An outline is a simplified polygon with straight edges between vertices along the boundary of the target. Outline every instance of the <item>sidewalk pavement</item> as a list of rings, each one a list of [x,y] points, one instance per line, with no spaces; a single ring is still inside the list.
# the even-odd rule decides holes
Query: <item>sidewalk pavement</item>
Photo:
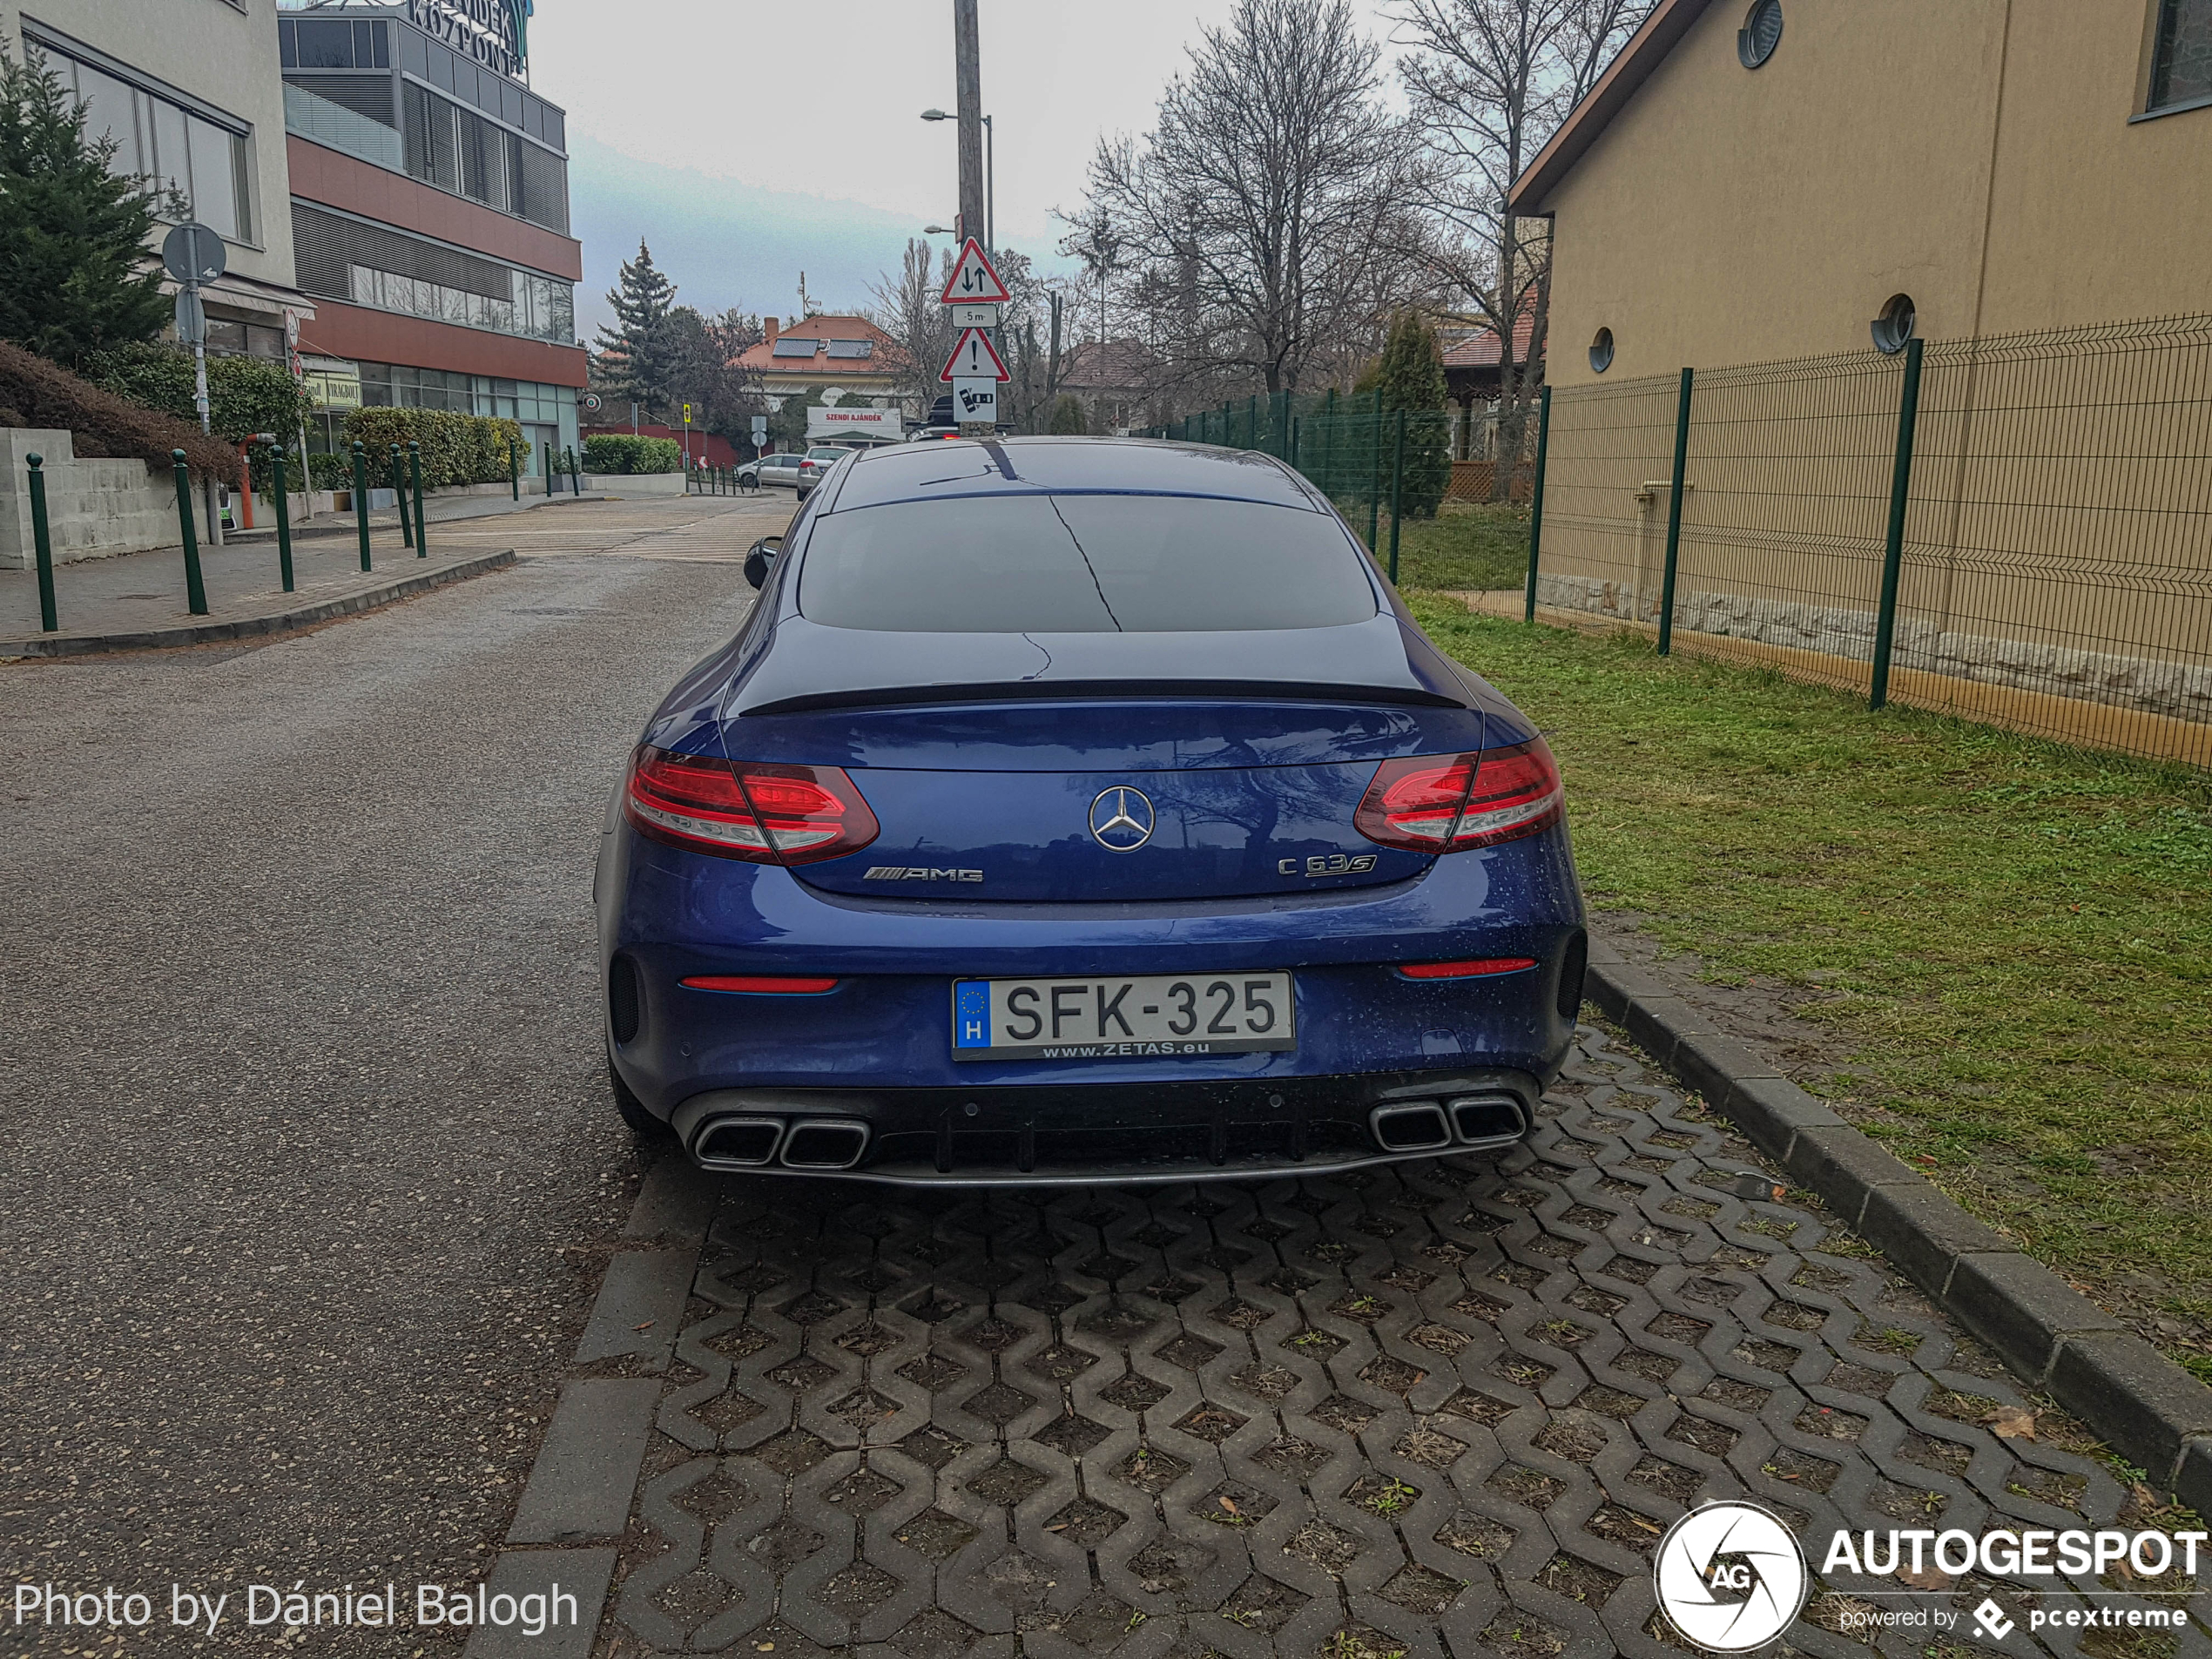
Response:
[[[58,656],[206,644],[312,626],[511,563],[518,554],[634,551],[662,557],[737,559],[755,536],[782,529],[792,511],[788,497],[623,499],[587,494],[527,501],[519,519],[511,501],[469,496],[431,507],[427,559],[402,544],[395,512],[371,513],[371,570],[360,569],[358,535],[351,516],[294,530],[294,592],[282,591],[274,531],[236,534],[221,548],[201,545],[200,558],[209,615],[189,615],[182,550],[172,548],[67,563],[55,567],[58,632],[41,632],[36,570],[0,570],[0,658]]]

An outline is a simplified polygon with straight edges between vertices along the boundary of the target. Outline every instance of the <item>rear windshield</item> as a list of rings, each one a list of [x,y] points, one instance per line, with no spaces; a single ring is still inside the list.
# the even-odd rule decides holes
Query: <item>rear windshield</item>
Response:
[[[1332,515],[1292,508],[1189,496],[1040,495],[893,503],[819,518],[806,544],[799,594],[801,614],[825,625],[882,632],[1163,632],[1305,629],[1359,622],[1377,614],[1373,593],[1355,546]]]

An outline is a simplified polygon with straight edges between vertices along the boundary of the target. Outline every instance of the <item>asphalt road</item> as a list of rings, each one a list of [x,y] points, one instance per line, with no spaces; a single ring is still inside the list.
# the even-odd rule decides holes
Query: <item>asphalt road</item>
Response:
[[[3,1204],[0,1208],[0,1555],[9,1580],[155,1595],[164,1648],[168,1586],[475,1581],[488,1566],[598,1272],[597,1245],[619,1229],[635,1179],[635,1150],[608,1106],[598,1051],[589,885],[602,808],[637,729],[676,674],[731,633],[752,596],[732,557],[790,515],[789,496],[769,502],[589,502],[482,531],[525,553],[517,567],[302,637],[260,646],[0,666],[0,880],[12,948],[0,957]],[[74,1642],[0,1621],[0,1654],[69,1651]]]

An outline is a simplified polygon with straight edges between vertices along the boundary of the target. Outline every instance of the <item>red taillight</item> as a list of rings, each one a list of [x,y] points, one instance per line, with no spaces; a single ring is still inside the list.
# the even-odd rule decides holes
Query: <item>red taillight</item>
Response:
[[[1556,766],[1541,738],[1520,745],[1456,756],[1416,757],[1381,763],[1355,814],[1355,826],[1365,837],[1381,845],[1426,853],[1458,851],[1494,845],[1539,833],[1558,821],[1564,806]]]
[[[1401,965],[1396,969],[1402,976],[1417,980],[1444,980],[1508,974],[1529,969],[1535,966],[1534,959],[1503,958]]]
[[[684,978],[679,983],[686,988],[722,993],[759,995],[819,995],[833,989],[840,981],[833,977],[730,975],[706,975]]]
[[[792,865],[844,855],[866,846],[879,834],[879,823],[846,773],[841,768],[749,764],[739,766],[707,757],[678,754],[645,745],[635,753],[625,806],[631,823],[646,835],[687,849],[762,863]]]

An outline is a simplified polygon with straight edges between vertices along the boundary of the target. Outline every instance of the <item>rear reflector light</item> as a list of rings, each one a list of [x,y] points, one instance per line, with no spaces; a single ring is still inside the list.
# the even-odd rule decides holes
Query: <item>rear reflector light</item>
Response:
[[[1384,846],[1431,853],[1469,850],[1536,834],[1561,820],[1564,799],[1556,765],[1541,738],[1525,743],[1466,755],[1416,757],[1381,762],[1355,814],[1355,826],[1366,839]]]
[[[1536,965],[1533,958],[1501,958],[1401,965],[1396,970],[1405,977],[1418,980],[1447,980],[1514,973],[1532,968]]]
[[[711,757],[680,754],[643,745],[634,757],[624,803],[631,823],[656,840],[691,850],[761,863],[792,865],[845,855],[867,846],[879,834],[879,822],[842,768],[732,763]]]
[[[686,988],[721,993],[758,995],[819,995],[833,989],[840,981],[833,977],[723,975],[686,977],[679,982]]]

